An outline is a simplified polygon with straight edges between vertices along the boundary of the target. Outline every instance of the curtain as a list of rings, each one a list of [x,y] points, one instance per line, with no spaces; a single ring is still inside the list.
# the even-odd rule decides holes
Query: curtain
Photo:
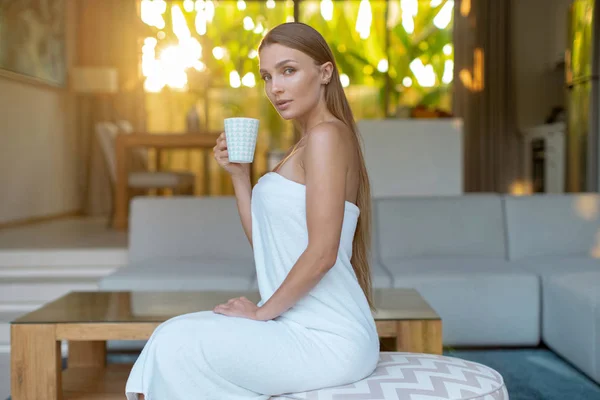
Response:
[[[457,0],[455,4],[454,27],[454,49],[455,53],[454,76],[453,111],[454,115],[463,119],[464,145],[464,183],[466,192],[509,192],[512,186],[521,176],[520,140],[517,127],[513,83],[513,64],[511,34],[511,0]]]

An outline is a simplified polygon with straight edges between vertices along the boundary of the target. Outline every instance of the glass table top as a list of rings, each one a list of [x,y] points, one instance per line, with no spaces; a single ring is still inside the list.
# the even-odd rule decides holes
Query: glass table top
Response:
[[[244,296],[255,303],[260,301],[259,291],[209,291],[193,292],[189,291],[175,292],[104,292],[72,292],[33,311],[13,321],[12,324],[50,324],[73,323],[111,323],[160,322],[178,315],[201,311],[211,311],[216,305],[227,302],[231,298]],[[373,315],[376,320],[436,320],[440,318],[415,289],[375,289],[373,293],[376,309]]]

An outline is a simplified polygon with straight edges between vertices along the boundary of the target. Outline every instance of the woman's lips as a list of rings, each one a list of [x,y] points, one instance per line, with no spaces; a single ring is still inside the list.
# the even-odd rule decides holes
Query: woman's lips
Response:
[[[283,110],[287,109],[292,101],[290,100],[286,100],[284,101],[280,101],[276,103],[276,105],[279,110]]]

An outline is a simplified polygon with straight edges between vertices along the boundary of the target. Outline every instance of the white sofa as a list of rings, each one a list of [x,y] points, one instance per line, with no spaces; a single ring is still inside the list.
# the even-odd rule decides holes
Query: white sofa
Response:
[[[375,203],[375,223],[379,246],[377,250],[381,263],[391,272],[394,287],[415,287],[443,319],[443,343],[452,346],[512,345],[537,345],[540,337],[540,298],[539,279],[535,274],[511,264],[506,258],[506,235],[501,197],[496,195],[465,195],[459,196],[425,197],[418,196],[412,197],[378,199]]]
[[[600,383],[600,196],[596,194],[569,195],[553,194],[505,198],[507,229],[509,233],[508,256],[511,262],[526,270],[534,272],[540,276],[542,283],[542,301],[543,307],[541,316],[542,340],[549,347]]]
[[[451,346],[536,346],[541,340],[600,384],[600,259],[600,212],[600,195],[546,195],[515,197],[490,194],[471,194],[458,196],[374,198],[372,279],[375,287],[412,287],[417,289],[442,318],[444,345]],[[251,249],[241,227],[234,197],[213,198],[137,198],[133,201],[130,225],[130,264],[99,281],[101,290],[166,291],[179,290],[244,290],[257,288]]]
[[[102,289],[117,290],[177,291],[184,290],[249,290],[256,280],[252,249],[241,227],[235,199],[230,196],[201,198],[187,197],[157,198],[147,197],[136,197],[132,202],[130,220],[128,265],[103,279],[100,283]]]

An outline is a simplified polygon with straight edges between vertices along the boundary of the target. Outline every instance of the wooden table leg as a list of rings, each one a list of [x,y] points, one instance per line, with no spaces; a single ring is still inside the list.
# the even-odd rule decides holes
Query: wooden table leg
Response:
[[[397,334],[396,343],[397,351],[434,354],[442,354],[442,325],[441,320],[410,320],[406,321],[397,321]]]
[[[211,192],[211,176],[210,169],[212,154],[213,153],[207,150],[203,150],[203,185],[202,196],[209,196]]]
[[[162,156],[162,149],[158,148],[156,148],[156,166],[155,170],[160,173],[163,169]]]
[[[85,367],[106,367],[106,341],[69,341],[68,368]]]
[[[60,342],[56,340],[54,325],[50,324],[39,325],[35,324],[12,324],[11,329],[11,394],[13,400],[62,400],[62,370]]]

